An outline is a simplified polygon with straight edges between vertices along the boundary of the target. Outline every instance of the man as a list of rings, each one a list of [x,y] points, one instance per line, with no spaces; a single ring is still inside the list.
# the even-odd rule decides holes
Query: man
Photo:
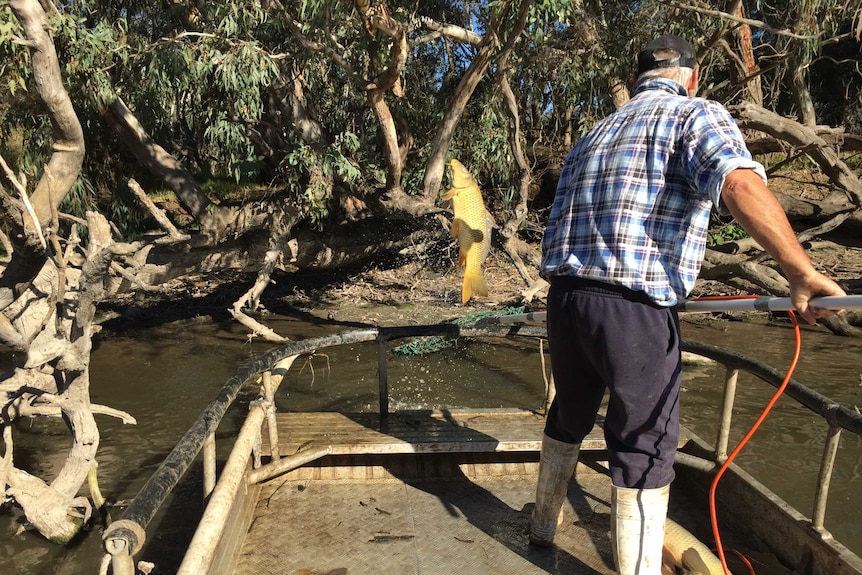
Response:
[[[552,545],[568,483],[573,473],[581,441],[593,427],[606,388],[611,393],[604,428],[612,483],[611,539],[619,575],[659,575],[664,524],[679,432],[678,405],[681,370],[680,331],[676,305],[692,291],[702,262],[711,207],[732,215],[781,267],[788,280],[794,306],[809,324],[832,312],[808,306],[813,296],[845,295],[836,283],[816,271],[798,242],[779,204],[767,187],[764,168],[753,160],[733,119],[720,104],[697,97],[698,71],[695,49],[676,35],[664,35],[649,43],[638,55],[638,82],[632,100],[598,124],[574,146],[566,159],[543,241],[542,275],[550,282],[547,307],[548,333],[556,396],[549,410],[543,440],[535,509],[531,519],[530,542],[540,545]]]

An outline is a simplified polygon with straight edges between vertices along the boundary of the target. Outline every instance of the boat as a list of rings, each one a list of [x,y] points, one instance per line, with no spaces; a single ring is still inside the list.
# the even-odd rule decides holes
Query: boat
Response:
[[[551,549],[528,545],[528,526],[534,498],[544,417],[542,411],[490,408],[391,409],[388,368],[394,344],[425,338],[544,338],[545,328],[526,317],[523,322],[484,318],[473,323],[363,328],[287,343],[254,358],[230,378],[127,507],[123,515],[103,530],[103,571],[123,575],[136,573],[136,558],[145,543],[150,522],[191,465],[202,464],[205,508],[177,572],[181,575],[278,573],[307,575],[468,573],[473,574],[614,574],[608,531],[611,499],[606,446],[599,427],[582,444],[579,462],[564,505],[564,519]],[[724,398],[714,446],[684,427],[681,432],[667,522],[707,548],[715,543],[711,512],[717,517],[728,568],[735,574],[862,575],[862,559],[835,539],[825,527],[826,506],[840,433],[862,433],[862,416],[754,359],[707,344],[683,341],[684,354],[725,365]],[[727,458],[737,378],[743,371],[778,389],[820,418],[826,431],[820,472],[810,513],[797,510]],[[362,342],[377,342],[378,408],[369,412],[277,412],[276,391],[296,358]],[[224,463],[217,462],[216,430],[243,388],[259,388]],[[710,486],[720,469],[723,474],[710,509]]]

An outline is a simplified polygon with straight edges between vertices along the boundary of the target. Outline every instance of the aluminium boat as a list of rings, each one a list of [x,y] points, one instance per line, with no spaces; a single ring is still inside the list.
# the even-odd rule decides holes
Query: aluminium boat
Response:
[[[394,343],[424,338],[543,338],[543,327],[521,323],[500,323],[487,318],[473,323],[359,329],[288,343],[255,358],[230,378],[119,518],[105,529],[103,570],[117,574],[134,574],[150,523],[188,468],[202,460],[206,506],[177,573],[184,575],[222,574],[373,575],[442,574],[614,574],[609,536],[610,492],[606,447],[599,427],[584,441],[553,549],[529,546],[527,532],[534,499],[544,415],[539,411],[492,408],[393,409],[390,404],[388,366]],[[715,498],[715,509],[729,570],[736,574],[862,575],[862,559],[831,536],[824,523],[830,480],[841,433],[862,433],[862,416],[791,379],[783,392],[820,418],[826,430],[821,467],[810,512],[795,509],[734,463],[727,466]],[[684,341],[683,352],[725,365],[724,399],[714,445],[682,428],[668,517],[682,535],[673,535],[678,550],[710,548],[714,543],[709,504],[710,485],[728,456],[728,440],[738,374],[748,372],[767,385],[781,386],[784,374],[752,359],[706,344]],[[278,412],[275,393],[295,359],[335,347],[376,341],[379,393],[377,409],[366,412]],[[215,434],[228,409],[248,385],[258,389],[224,464],[217,461]],[[678,562],[677,573],[697,573],[692,563]]]

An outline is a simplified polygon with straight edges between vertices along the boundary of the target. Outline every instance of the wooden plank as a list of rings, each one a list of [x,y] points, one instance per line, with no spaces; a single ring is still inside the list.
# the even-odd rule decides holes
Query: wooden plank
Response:
[[[406,411],[390,414],[388,421],[381,423],[379,415],[372,413],[345,414],[332,412],[320,413],[281,413],[277,415],[279,440],[283,453],[291,453],[310,445],[332,445],[332,455],[479,452],[539,451],[544,427],[544,417],[528,411],[494,410],[471,411],[467,410],[446,410],[441,412],[427,410],[423,411]],[[599,428],[585,440],[582,449],[586,450],[606,448]],[[264,437],[263,453],[268,453],[268,440]]]

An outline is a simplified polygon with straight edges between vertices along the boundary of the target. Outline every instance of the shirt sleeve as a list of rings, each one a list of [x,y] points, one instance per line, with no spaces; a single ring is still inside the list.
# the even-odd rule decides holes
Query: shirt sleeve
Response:
[[[685,149],[687,154],[686,163],[689,180],[700,193],[708,195],[713,204],[720,213],[728,214],[720,202],[721,191],[727,175],[736,169],[753,169],[766,184],[767,179],[764,167],[753,159],[744,142],[743,136],[730,113],[722,106],[716,102],[698,98],[693,103],[697,104],[689,118],[689,125],[685,131]]]

